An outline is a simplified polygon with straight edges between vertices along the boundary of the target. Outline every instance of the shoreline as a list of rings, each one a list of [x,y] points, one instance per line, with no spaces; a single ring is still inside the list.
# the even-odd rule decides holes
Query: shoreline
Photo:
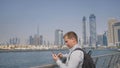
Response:
[[[36,52],[39,51],[37,52],[44,51],[55,51],[64,50],[62,51],[66,50],[70,50],[67,48],[59,48],[55,49],[0,49],[0,53],[7,52]],[[89,50],[106,50],[119,51],[120,53],[120,49],[118,48],[99,48],[93,49],[87,48],[82,48],[86,50],[86,49]]]
[[[0,53],[11,52],[33,52],[46,51],[54,51],[63,50],[67,50],[65,49],[0,49]]]

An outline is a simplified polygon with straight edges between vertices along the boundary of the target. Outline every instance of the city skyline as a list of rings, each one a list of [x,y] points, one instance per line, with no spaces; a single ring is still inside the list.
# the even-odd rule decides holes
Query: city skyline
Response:
[[[29,36],[37,34],[37,28],[39,24],[39,33],[41,36],[42,34],[45,39],[51,41],[49,42],[54,42],[54,32],[56,29],[60,29],[64,31],[62,32],[65,33],[69,31],[75,31],[79,37],[80,38],[82,38],[82,20],[83,16],[86,16],[86,23],[89,24],[89,16],[90,14],[94,14],[96,17],[96,24],[97,34],[104,33],[104,31],[106,31],[108,27],[107,24],[109,19],[112,18],[116,18],[120,19],[120,13],[119,15],[120,10],[119,5],[120,0],[99,0],[101,1],[93,0],[90,1],[86,0],[74,0],[76,1],[70,0],[62,0],[58,1],[54,0],[0,0],[0,38],[0,42],[4,42],[9,40],[11,38],[17,37],[21,39],[24,44],[27,40],[28,40]],[[89,29],[88,31],[87,29],[87,33],[89,33]],[[88,27],[86,28],[88,29]]]

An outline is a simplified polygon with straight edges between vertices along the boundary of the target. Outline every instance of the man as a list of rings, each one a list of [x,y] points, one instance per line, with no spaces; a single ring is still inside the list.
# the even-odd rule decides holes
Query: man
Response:
[[[78,44],[78,38],[75,32],[71,31],[71,32],[66,33],[63,38],[64,38],[65,43],[69,49],[70,50],[69,54],[65,55],[66,59],[67,58],[66,62],[65,63],[61,63],[63,62],[59,59],[62,57],[64,57],[64,54],[63,56],[60,52],[57,56],[57,54],[52,54],[53,59],[56,61],[57,65],[61,68],[82,68],[83,61],[84,57],[84,55],[83,51],[79,50],[75,50],[76,48],[80,48],[80,46]]]

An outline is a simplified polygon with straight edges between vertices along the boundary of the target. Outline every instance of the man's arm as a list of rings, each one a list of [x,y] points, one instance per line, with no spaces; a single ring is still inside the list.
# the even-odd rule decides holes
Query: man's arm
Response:
[[[84,54],[82,51],[78,50],[77,50],[73,52],[72,53],[70,56],[70,58],[66,64],[62,63],[59,59],[55,62],[61,67],[59,68],[77,68],[77,66],[80,65],[78,64],[83,62]]]

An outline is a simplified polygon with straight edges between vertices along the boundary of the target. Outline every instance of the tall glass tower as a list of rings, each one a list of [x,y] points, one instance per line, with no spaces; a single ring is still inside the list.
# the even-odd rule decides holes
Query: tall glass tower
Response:
[[[90,29],[90,43],[89,41],[90,46],[96,46],[97,37],[95,36],[97,35],[96,30],[96,16],[93,14],[92,13],[89,17],[89,23],[90,27],[89,25]]]
[[[86,32],[86,17],[84,16],[82,20],[83,26],[83,34],[82,32],[83,37],[82,35],[83,39],[82,37],[83,41],[82,44],[85,45],[87,44],[87,40],[86,37],[87,39]]]
[[[63,45],[63,30],[58,29],[56,30],[55,31],[55,40],[54,44],[57,45],[61,45],[59,46]]]

